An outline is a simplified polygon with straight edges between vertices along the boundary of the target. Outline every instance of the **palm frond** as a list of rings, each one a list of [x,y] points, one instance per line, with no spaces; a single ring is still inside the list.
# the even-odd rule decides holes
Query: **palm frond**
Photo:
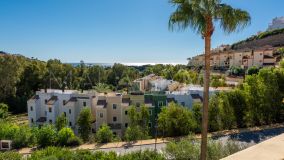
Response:
[[[220,26],[226,33],[230,33],[234,31],[238,31],[249,25],[251,20],[250,16],[247,12],[240,9],[235,9],[228,5],[224,4],[220,4],[218,7],[218,9],[216,11],[216,17],[214,17],[218,20],[220,20]]]
[[[170,15],[169,22],[169,26],[168,26],[171,31],[175,30],[182,31],[188,28],[193,29],[196,33],[202,34],[206,32],[206,25],[210,24],[206,18],[210,17],[213,22],[220,21],[220,26],[226,33],[230,33],[234,31],[238,31],[243,28],[250,24],[250,20],[251,20],[250,16],[247,12],[240,9],[235,9],[230,6],[226,4],[221,3],[221,0],[168,0],[177,9]]]

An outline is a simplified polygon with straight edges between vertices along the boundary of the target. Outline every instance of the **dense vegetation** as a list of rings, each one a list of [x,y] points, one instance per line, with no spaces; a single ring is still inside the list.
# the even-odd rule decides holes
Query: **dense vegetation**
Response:
[[[282,60],[279,68],[265,68],[255,71],[256,70],[250,71],[250,75],[246,76],[243,84],[231,91],[221,92],[210,98],[209,109],[209,131],[215,131],[227,129],[247,127],[270,124],[279,122],[283,122],[284,112],[284,105],[283,101],[284,95],[284,60]],[[186,109],[177,104],[172,103],[167,107],[163,108],[162,111],[159,115],[159,128],[161,132],[165,132],[168,136],[186,135],[191,132],[200,133],[201,115],[201,104],[195,104],[192,109]]]
[[[97,160],[95,159],[106,160],[164,160],[168,159],[187,160],[199,160],[200,148],[200,141],[195,139],[191,136],[182,139],[179,141],[173,141],[167,144],[166,148],[164,149],[162,153],[151,150],[140,151],[136,151],[119,155],[114,152],[105,152],[99,151],[93,152],[85,150],[70,150],[66,148],[52,147],[48,147],[44,149],[38,150],[32,153],[30,157],[26,158],[29,160],[54,159],[83,160],[81,159]],[[227,156],[236,152],[244,148],[234,142],[230,141],[227,143],[223,144],[217,141],[209,140],[208,151],[208,159],[213,160],[217,160]],[[7,152],[1,153],[0,151],[0,160],[7,160],[5,159],[13,160],[20,160],[24,159],[21,155],[15,152]]]
[[[136,67],[127,66],[120,64],[115,64],[111,67],[105,67],[96,65],[94,66],[86,66],[82,60],[79,66],[73,66],[70,64],[65,64],[56,59],[51,59],[46,62],[35,59],[30,59],[20,55],[13,55],[0,52],[0,103],[6,103],[9,107],[9,111],[16,113],[25,112],[27,99],[34,95],[35,91],[46,88],[62,89],[62,88],[79,90],[84,89],[91,89],[93,88],[101,92],[116,90],[127,91],[132,87],[133,80],[152,73],[162,76],[171,80],[180,69],[186,69],[186,66],[182,65],[163,65],[159,64],[152,66],[149,65]]]

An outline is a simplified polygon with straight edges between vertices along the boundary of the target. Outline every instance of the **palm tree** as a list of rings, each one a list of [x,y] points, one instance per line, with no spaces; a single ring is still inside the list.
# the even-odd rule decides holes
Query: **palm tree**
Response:
[[[211,38],[213,34],[215,27],[215,23],[219,24],[221,29],[226,33],[230,33],[234,31],[238,31],[246,26],[250,24],[250,16],[247,12],[240,9],[235,9],[228,5],[221,2],[221,0],[170,0],[171,4],[177,8],[170,16],[169,21],[169,29],[172,30],[176,29],[179,30],[184,30],[190,27],[197,33],[200,34],[205,41],[205,67],[204,88],[202,124],[202,133],[201,152],[200,156],[201,160],[206,160],[207,142],[208,118],[209,91],[210,77],[210,60],[211,42]]]

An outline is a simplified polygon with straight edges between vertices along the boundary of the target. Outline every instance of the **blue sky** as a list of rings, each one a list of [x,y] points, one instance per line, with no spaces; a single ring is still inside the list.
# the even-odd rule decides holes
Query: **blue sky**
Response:
[[[111,63],[115,62],[142,63],[150,62],[159,63],[186,63],[186,58],[193,56],[203,51],[204,42],[200,37],[190,30],[183,32],[171,32],[167,29],[169,14],[175,10],[168,2],[168,0],[0,0],[0,50],[12,53],[17,53],[29,57],[35,57],[42,60],[47,60],[53,58],[59,59],[63,62],[78,62],[83,59],[86,62],[104,62]],[[212,46],[215,47],[221,44],[229,44],[244,39],[258,31],[265,30],[272,19],[277,16],[284,16],[283,8],[284,4],[284,0],[223,0],[234,7],[245,9],[251,14],[252,22],[250,26],[240,32],[227,35],[221,32],[217,26],[212,41]]]

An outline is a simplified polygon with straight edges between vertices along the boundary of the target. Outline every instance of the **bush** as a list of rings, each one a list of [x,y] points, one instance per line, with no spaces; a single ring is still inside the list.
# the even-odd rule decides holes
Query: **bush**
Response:
[[[103,124],[100,128],[96,134],[96,138],[98,142],[103,143],[111,142],[114,136],[110,128],[110,127],[105,124]]]
[[[233,66],[231,67],[230,67],[229,71],[229,75],[238,76],[243,76],[245,73],[244,69],[240,67]]]
[[[129,142],[131,141],[135,141],[139,139],[143,139],[143,132],[140,126],[136,125],[134,126],[127,127],[126,132],[125,130],[125,134],[124,137],[125,135],[125,140]]]
[[[62,128],[58,133],[58,144],[62,146],[68,145],[67,144],[68,140],[71,138],[75,137],[75,136],[72,129],[70,128],[64,127],[66,128]]]
[[[70,138],[67,140],[66,146],[78,146],[82,144],[82,141],[79,137],[75,136]]]
[[[36,142],[36,138],[32,131],[32,129],[28,126],[19,126],[19,127],[14,134],[14,138],[11,140],[13,141],[12,146],[15,148],[19,148],[26,147],[32,145],[34,145]]]
[[[64,148],[54,147],[47,147],[47,148],[40,150],[38,150],[32,153],[28,160],[41,160],[43,159],[48,160],[46,159],[53,160],[81,160],[85,159],[90,160],[165,160],[165,159],[162,154],[156,153],[158,152],[148,150],[135,152],[124,154],[120,156],[118,155],[114,152],[109,152],[97,151],[93,152],[85,150],[75,150],[75,151]]]
[[[260,69],[255,66],[250,67],[247,71],[248,76],[249,75],[258,74],[259,70]]]
[[[162,110],[158,116],[158,126],[160,131],[164,131],[162,132],[165,133],[169,136],[175,136],[188,135],[189,133],[194,131],[197,127],[197,123],[191,110],[182,106],[178,104],[173,103],[169,103],[168,107],[163,107]]]
[[[13,148],[17,148],[26,147],[35,143],[35,137],[32,133],[32,129],[27,126],[18,126],[14,124],[8,123],[10,122],[0,121],[0,139],[5,139],[14,141],[13,142],[12,144]]]
[[[191,160],[199,160],[200,150],[200,141],[196,139],[193,138],[193,136],[189,136],[189,137],[181,139],[180,141],[174,142],[170,142],[167,144],[165,150],[164,148],[166,158],[174,159]],[[210,139],[208,142],[207,155],[207,159],[214,160],[218,160],[225,157],[235,153],[239,151],[245,147],[246,146],[241,146],[235,142],[233,141],[229,141],[222,143],[219,141]]]
[[[55,127],[51,125],[46,125],[44,126],[39,129],[38,130],[36,134],[37,142],[40,147],[44,147],[51,146],[55,145],[57,140],[57,133]]]
[[[164,156],[152,150],[147,150],[143,151],[139,151],[131,152],[131,153],[120,156],[119,159],[124,160],[165,160]]]
[[[12,152],[8,151],[10,152],[0,152],[0,160],[21,160],[22,158],[22,156],[17,152]]]
[[[8,117],[8,105],[4,104],[5,103],[0,103],[0,119],[4,119]]]

